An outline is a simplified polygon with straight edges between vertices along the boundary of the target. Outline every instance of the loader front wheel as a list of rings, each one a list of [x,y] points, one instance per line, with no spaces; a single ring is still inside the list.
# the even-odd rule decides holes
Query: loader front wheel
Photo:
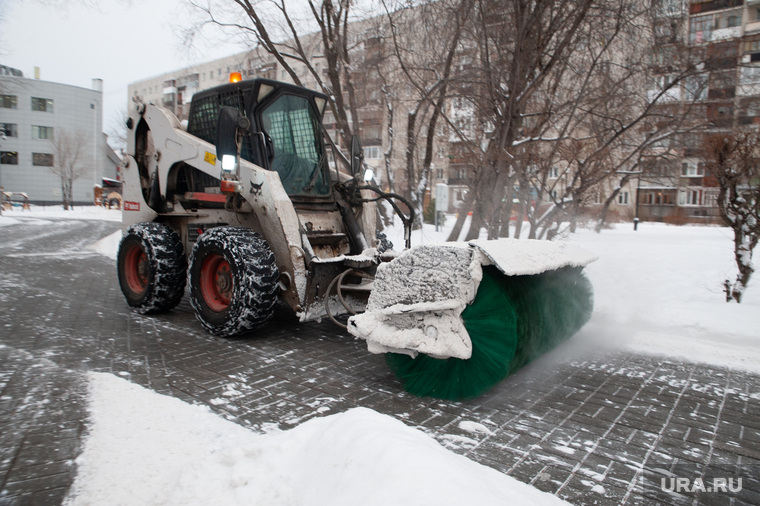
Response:
[[[189,271],[190,301],[197,317],[203,326],[213,334],[223,337],[228,337],[243,333],[268,321],[273,314],[278,292],[277,280],[279,275],[274,256],[267,242],[258,234],[248,229],[236,227],[218,227],[209,230],[199,237],[191,255]]]
[[[120,287],[128,303],[133,310],[144,314],[170,310],[178,304],[184,294],[186,275],[186,260],[179,236],[169,226],[158,223],[140,223],[132,226],[127,230],[120,243],[117,258],[117,268]]]

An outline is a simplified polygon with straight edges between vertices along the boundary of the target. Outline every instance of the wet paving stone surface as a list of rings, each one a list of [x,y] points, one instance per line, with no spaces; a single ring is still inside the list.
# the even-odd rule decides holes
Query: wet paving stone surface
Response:
[[[120,229],[118,222],[30,220],[0,230],[0,505],[62,503],[76,474],[76,461],[87,433],[87,372],[109,372],[157,392],[207,407],[229,420],[260,433],[273,426],[287,430],[311,418],[338,413],[360,405],[394,417],[430,435],[451,450],[575,504],[760,504],[760,376],[740,371],[630,353],[574,349],[572,339],[475,400],[455,403],[406,394],[380,358],[367,352],[365,346],[329,322],[300,324],[283,308],[268,326],[237,339],[218,339],[201,329],[186,299],[174,311],[153,317],[130,313],[118,287],[114,261],[91,250],[90,245]]]

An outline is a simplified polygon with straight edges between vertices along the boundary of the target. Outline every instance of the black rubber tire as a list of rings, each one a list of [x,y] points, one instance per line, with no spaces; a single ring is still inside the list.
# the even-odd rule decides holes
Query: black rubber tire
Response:
[[[120,287],[129,305],[134,311],[144,314],[167,311],[177,306],[184,295],[187,265],[183,246],[177,233],[169,226],[153,222],[136,224],[128,228],[120,243],[117,258],[117,270]]]
[[[197,240],[189,260],[188,281],[190,289],[190,303],[202,325],[213,334],[222,337],[231,337],[266,323],[272,316],[279,291],[278,280],[279,274],[274,255],[265,239],[251,230],[238,227],[216,227],[205,232]]]

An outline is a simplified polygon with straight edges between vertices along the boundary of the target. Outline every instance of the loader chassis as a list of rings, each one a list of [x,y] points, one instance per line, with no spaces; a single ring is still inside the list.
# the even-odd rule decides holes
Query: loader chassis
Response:
[[[158,106],[135,102],[128,121],[128,153],[125,165],[123,229],[125,235],[119,262],[120,283],[129,304],[140,313],[169,309],[168,304],[149,304],[134,295],[139,289],[157,290],[153,251],[164,247],[144,238],[159,230],[146,224],[162,224],[161,233],[174,232],[177,243],[169,246],[182,249],[188,262],[177,269],[186,271],[191,302],[204,327],[219,335],[232,335],[267,321],[275,292],[303,319],[319,317],[330,281],[350,267],[372,272],[377,262],[361,254],[375,245],[375,203],[365,201],[360,190],[351,190],[352,175],[333,168],[331,178],[321,126],[326,97],[319,93],[275,81],[257,80],[225,85],[194,95],[186,132],[172,113]],[[223,174],[216,150],[217,126],[222,106],[234,108],[250,121],[250,129],[240,136],[240,161],[236,172]],[[242,299],[252,304],[263,304],[262,315],[251,316],[251,309],[238,309]],[[233,184],[234,191],[222,192],[222,181]],[[263,258],[271,258],[271,266],[253,265]],[[258,292],[243,294],[241,283]],[[232,325],[224,319],[239,320]]]

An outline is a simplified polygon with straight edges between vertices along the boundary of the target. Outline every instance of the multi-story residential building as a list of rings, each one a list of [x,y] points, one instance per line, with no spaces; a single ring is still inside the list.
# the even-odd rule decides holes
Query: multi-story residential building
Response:
[[[0,65],[0,185],[6,192],[22,192],[27,194],[31,202],[43,204],[56,204],[62,201],[60,178],[51,171],[56,162],[53,141],[61,132],[77,135],[81,140],[79,164],[82,168],[82,175],[74,181],[72,195],[74,203],[93,203],[93,186],[101,184],[103,177],[116,178],[119,159],[108,145],[102,130],[102,111],[103,103],[102,80],[93,78],[93,87],[89,89],[24,77],[21,71]]]
[[[705,170],[701,152],[704,136],[754,124],[760,124],[760,0],[663,0],[659,18],[660,56],[653,65],[661,82],[666,82],[683,69],[672,63],[678,59],[671,57],[677,52],[688,55],[688,60],[698,71],[674,91],[668,106],[690,107],[693,112],[690,125],[692,130],[679,136],[671,157],[652,161],[644,169],[639,190],[639,211],[642,219],[682,222],[718,222],[719,216],[716,200],[718,195],[717,181]]]

